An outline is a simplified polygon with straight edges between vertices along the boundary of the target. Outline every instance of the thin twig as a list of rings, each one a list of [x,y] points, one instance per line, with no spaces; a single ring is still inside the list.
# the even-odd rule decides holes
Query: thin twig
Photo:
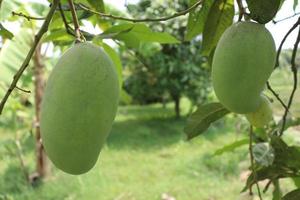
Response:
[[[241,21],[243,16],[245,12],[245,9],[244,8],[241,0],[237,0],[237,2],[239,10],[239,16],[238,21]]]
[[[67,33],[70,35],[75,37],[75,32],[73,28],[71,27],[67,21],[67,20],[65,16],[64,11],[60,3],[58,7],[59,9],[59,11],[65,27]],[[81,30],[80,33],[83,34],[84,41],[86,39],[88,40],[92,40],[95,36],[96,38],[96,35],[89,33],[85,31]]]
[[[73,30],[68,23],[63,11],[61,4],[60,2],[58,6],[60,14],[62,19],[67,33],[75,37],[75,32],[74,34]]]
[[[48,28],[48,27],[55,12],[57,5],[58,7],[59,0],[54,0],[52,4],[49,12],[46,17],[44,22],[41,28],[37,34],[34,39],[34,42],[24,61],[21,66],[17,72],[14,76],[10,86],[5,95],[1,101],[0,106],[0,115],[1,115],[6,102],[8,99],[10,95],[15,88],[20,78],[25,70],[28,66],[31,59],[40,40],[45,33],[47,32]]]
[[[287,107],[283,101],[280,97],[279,94],[277,94],[271,86],[268,80],[267,82],[267,86],[268,90],[272,91],[271,92],[276,98],[284,108],[285,109],[287,109]]]
[[[279,66],[279,58],[283,45],[288,37],[297,27],[300,23],[300,16],[297,21],[286,34],[281,42],[277,52],[276,61],[275,68]]]
[[[30,90],[26,90],[17,86],[15,88],[23,92],[27,93],[31,93],[31,91]]]
[[[70,7],[73,20],[75,33],[76,41],[77,42],[81,42],[81,36],[80,27],[76,12],[75,7],[73,1],[74,0],[68,0],[69,5]]]
[[[77,5],[84,10],[90,12],[94,14],[99,15],[102,17],[111,18],[116,20],[120,20],[134,22],[155,22],[166,21],[180,16],[185,15],[197,7],[202,4],[202,0],[197,1],[197,2],[187,9],[173,14],[173,15],[165,17],[157,18],[149,18],[139,19],[127,18],[119,16],[116,16],[109,14],[102,13],[92,10],[88,7],[83,4],[75,4]]]
[[[297,73],[296,58],[298,48],[300,40],[300,26],[299,28],[298,35],[296,41],[294,45],[294,47],[291,60],[291,68],[293,75],[294,82],[292,91],[288,102],[287,107],[285,110],[285,111],[282,121],[283,119],[282,127],[280,133],[280,137],[283,134],[285,127],[287,115],[292,104],[292,103],[294,96],[295,93],[297,89],[298,82]]]
[[[294,17],[300,14],[300,12],[297,12],[292,15],[284,18],[283,19],[275,20],[271,21],[275,24],[281,22]]]
[[[262,200],[262,197],[259,185],[257,179],[256,169],[255,168],[254,163],[253,148],[252,149],[253,143],[253,129],[252,125],[250,125],[249,132],[249,149],[251,165],[253,177],[255,183],[257,188],[259,198],[261,199],[259,200]]]
[[[268,190],[270,186],[273,181],[274,180],[269,180],[267,184],[266,183],[264,190],[263,188],[263,193],[266,193]]]
[[[43,17],[35,17],[27,15],[21,12],[16,12],[12,11],[12,15],[15,16],[15,15],[18,16],[26,18],[28,21],[33,20],[45,20],[45,18]]]

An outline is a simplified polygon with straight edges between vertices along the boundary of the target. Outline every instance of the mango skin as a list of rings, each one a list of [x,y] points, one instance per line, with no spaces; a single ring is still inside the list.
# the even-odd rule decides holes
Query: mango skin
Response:
[[[119,95],[118,77],[113,63],[107,54],[100,48],[94,45],[87,43],[79,43],[72,47],[63,54],[54,68],[48,80],[42,102],[41,109],[41,122],[40,122],[42,141],[47,154],[56,167],[70,174],[81,174],[90,170],[95,164],[101,149],[111,129],[117,110]]]
[[[270,101],[268,99],[266,96],[261,96],[261,101],[260,105],[256,111],[252,113],[246,114],[246,117],[250,124],[258,128],[261,128],[268,124],[273,118],[273,114]]]
[[[252,19],[262,24],[265,24],[272,20],[275,16],[282,2],[280,1],[282,0],[258,0],[260,1],[254,0],[246,0],[250,14],[251,19]]]
[[[212,81],[215,93],[220,102],[229,110],[233,112],[243,114],[253,112],[259,107],[259,96],[272,72],[275,64],[276,54],[275,44],[272,36],[268,30],[263,25],[252,22],[239,22],[229,27],[223,34],[219,41],[214,54],[212,68]]]

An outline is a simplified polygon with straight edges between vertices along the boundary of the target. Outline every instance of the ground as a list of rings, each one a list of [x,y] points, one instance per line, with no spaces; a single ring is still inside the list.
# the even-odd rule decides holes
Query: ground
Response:
[[[171,103],[165,109],[160,105],[138,106],[121,106],[106,145],[102,151],[95,167],[89,173],[79,176],[74,176],[63,173],[51,165],[49,175],[44,182],[33,187],[27,185],[22,172],[15,148],[7,148],[14,139],[19,130],[1,124],[0,131],[0,199],[27,200],[53,199],[116,200],[171,200],[171,196],[178,200],[236,200],[244,186],[247,170],[249,164],[247,146],[237,149],[233,152],[226,153],[219,156],[214,156],[215,151],[225,145],[248,136],[246,130],[247,125],[244,117],[230,114],[227,118],[216,122],[205,134],[190,141],[186,140],[183,129],[187,117],[175,120]],[[30,171],[34,171],[34,142],[33,135],[29,133],[21,142],[25,163]],[[276,81],[278,74],[275,73],[273,83],[280,94],[287,94],[288,84]],[[298,113],[300,98],[297,92],[296,105],[293,109],[293,113]],[[284,188],[293,187],[292,183],[288,180],[283,180]],[[274,103],[275,112],[279,116],[280,112],[279,103]],[[187,101],[183,106],[183,114],[188,110]],[[288,135],[299,134],[296,130],[290,130]]]

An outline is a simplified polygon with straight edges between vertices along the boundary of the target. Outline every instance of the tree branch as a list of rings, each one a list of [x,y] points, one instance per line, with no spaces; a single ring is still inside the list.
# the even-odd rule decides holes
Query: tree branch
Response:
[[[292,15],[287,17],[286,17],[282,19],[277,20],[273,20],[271,21],[275,24],[286,20],[294,17],[300,14],[300,12],[297,12]]]
[[[34,39],[34,42],[23,63],[17,72],[14,76],[10,86],[5,95],[1,101],[0,106],[0,115],[1,115],[6,102],[8,99],[13,90],[15,89],[18,82],[23,73],[28,66],[31,59],[39,42],[43,35],[47,32],[48,28],[48,27],[55,12],[56,7],[58,6],[59,0],[53,0],[50,10],[46,17],[44,22],[41,28],[37,34]]]
[[[291,69],[293,73],[293,78],[294,82],[293,87],[288,103],[287,108],[286,107],[285,111],[282,121],[283,119],[282,127],[280,133],[280,137],[283,134],[285,127],[287,115],[292,104],[292,102],[294,97],[295,91],[296,93],[298,82],[297,71],[296,61],[295,63],[298,48],[300,40],[300,26],[299,28],[298,35],[296,41],[294,45],[294,47],[291,60]]]
[[[300,23],[300,16],[297,21],[286,34],[281,42],[277,52],[276,61],[275,68],[279,66],[279,58],[283,45],[288,37],[297,27]]]
[[[74,0],[68,0],[69,5],[70,7],[73,20],[75,33],[76,41],[77,42],[81,42],[81,38],[80,27],[76,12],[75,7],[73,1]]]
[[[43,17],[33,17],[25,14],[21,12],[17,13],[17,12],[12,11],[12,15],[14,16],[18,16],[26,18],[28,21],[33,20],[45,20],[45,18]]]
[[[254,164],[253,147],[252,149],[253,143],[253,127],[254,126],[250,125],[249,132],[249,150],[250,156],[251,166],[254,182],[255,182],[260,200],[262,200],[261,192],[260,189],[259,185],[257,181],[257,177],[256,170]]]
[[[238,21],[241,21],[243,16],[245,12],[245,9],[244,8],[241,0],[237,0],[237,2],[239,10],[239,16]]]
[[[25,93],[31,93],[31,91],[30,90],[26,90],[17,86],[15,88]]]
[[[120,20],[134,22],[155,22],[166,21],[180,16],[185,15],[200,5],[201,5],[203,0],[200,0],[187,9],[173,14],[173,15],[165,17],[157,18],[149,18],[139,19],[127,18],[119,16],[116,16],[109,14],[102,13],[92,10],[88,7],[83,4],[75,4],[77,5],[84,10],[100,16],[102,17],[111,18],[116,20]]]
[[[272,91],[271,92],[276,98],[285,109],[287,109],[287,107],[283,101],[279,96],[280,95],[276,93],[271,86],[268,80],[267,82],[267,86],[268,90]]]
[[[67,21],[67,20],[65,16],[63,8],[62,7],[60,3],[58,7],[59,9],[59,11],[64,24],[66,31],[68,34],[73,36],[76,37],[75,35],[75,31],[74,30],[69,24]],[[97,35],[94,35],[85,31],[82,31],[81,29],[80,33],[83,34],[83,37],[89,40],[91,40]]]
[[[60,14],[62,19],[67,33],[75,37],[75,35],[74,31],[70,25],[69,25],[65,16],[62,8],[61,4],[60,2],[58,6]]]

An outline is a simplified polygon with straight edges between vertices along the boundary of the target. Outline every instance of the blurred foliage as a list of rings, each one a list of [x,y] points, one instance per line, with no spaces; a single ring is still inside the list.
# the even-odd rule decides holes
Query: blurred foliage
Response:
[[[171,100],[175,101],[179,99],[183,96],[187,96],[194,104],[201,104],[206,100],[210,90],[209,70],[205,66],[205,59],[200,55],[201,47],[201,41],[195,40],[183,42],[175,45],[173,44],[155,44],[143,43],[137,52],[130,51],[130,52],[125,51],[123,56],[126,61],[126,66],[127,77],[124,84],[127,92],[131,95],[136,103],[145,104],[156,102],[163,102]],[[188,1],[151,1],[143,0],[135,5],[128,5],[128,10],[134,18],[150,18],[160,14],[169,15],[173,14],[176,10],[185,10],[188,6]],[[180,18],[161,23],[150,24],[151,29],[169,33],[182,41],[184,40],[186,29],[186,18]]]

